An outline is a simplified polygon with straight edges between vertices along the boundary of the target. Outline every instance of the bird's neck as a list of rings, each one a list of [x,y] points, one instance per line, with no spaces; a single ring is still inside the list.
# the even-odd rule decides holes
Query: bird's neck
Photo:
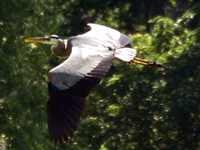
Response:
[[[71,55],[71,48],[68,48],[67,44],[67,40],[62,40],[60,39],[57,43],[57,45],[53,45],[51,48],[53,54],[58,57],[62,58],[66,58],[69,57],[70,53]]]

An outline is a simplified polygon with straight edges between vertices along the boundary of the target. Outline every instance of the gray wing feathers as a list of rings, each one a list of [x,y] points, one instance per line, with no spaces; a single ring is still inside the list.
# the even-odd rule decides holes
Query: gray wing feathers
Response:
[[[105,48],[94,48],[92,49],[88,48],[84,48],[72,47],[72,52],[69,58],[61,64],[49,72],[49,77],[51,81],[57,88],[61,90],[65,90],[68,89],[74,85],[79,81],[85,76],[89,76],[102,79],[102,74],[100,73],[98,74],[97,72],[102,72],[102,70],[101,69],[108,71],[108,68],[98,68],[99,64],[105,60],[109,59],[113,60],[114,58],[114,53],[113,51],[109,51]],[[110,67],[110,66],[111,65],[107,66]]]
[[[117,48],[120,48],[125,46],[131,42],[132,40],[132,39],[124,34],[123,34],[118,31],[111,28],[96,24],[94,24],[88,23],[90,24],[86,24],[91,27],[91,30],[88,32],[82,35],[89,36],[90,36],[100,40],[109,40],[107,41],[111,40],[115,42],[116,42],[117,46]]]

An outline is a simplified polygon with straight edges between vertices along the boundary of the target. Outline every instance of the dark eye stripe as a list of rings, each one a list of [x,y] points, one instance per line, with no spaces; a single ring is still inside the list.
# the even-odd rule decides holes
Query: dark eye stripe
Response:
[[[55,39],[59,39],[59,36],[55,35],[51,35],[50,37]]]

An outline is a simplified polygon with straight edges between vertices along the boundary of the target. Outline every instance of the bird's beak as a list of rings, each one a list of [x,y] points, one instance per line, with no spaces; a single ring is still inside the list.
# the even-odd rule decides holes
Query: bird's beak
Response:
[[[25,42],[40,43],[44,43],[51,40],[50,39],[49,37],[36,37],[34,38],[29,38],[25,39]]]

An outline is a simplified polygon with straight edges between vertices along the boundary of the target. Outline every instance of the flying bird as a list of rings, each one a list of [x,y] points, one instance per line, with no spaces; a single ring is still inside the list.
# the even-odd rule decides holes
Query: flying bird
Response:
[[[63,39],[56,35],[53,35],[45,37],[41,37],[31,38],[25,39],[25,42],[30,42],[47,44],[52,45],[51,49],[52,53],[58,57],[66,58],[66,60],[62,63],[48,72],[48,99],[47,103],[48,125],[49,135],[52,142],[57,143],[62,143],[68,141],[68,139],[73,137],[74,131],[77,130],[77,125],[79,121],[82,114],[85,103],[85,100],[90,91],[95,87],[106,74],[112,65],[115,58],[116,58],[124,62],[131,62],[148,66],[162,67],[162,65],[155,62],[151,62],[136,58],[137,51],[130,46],[131,38],[123,34],[116,30],[102,25],[94,24],[89,23],[88,25],[92,29],[86,33],[81,35],[73,36],[67,39]]]

